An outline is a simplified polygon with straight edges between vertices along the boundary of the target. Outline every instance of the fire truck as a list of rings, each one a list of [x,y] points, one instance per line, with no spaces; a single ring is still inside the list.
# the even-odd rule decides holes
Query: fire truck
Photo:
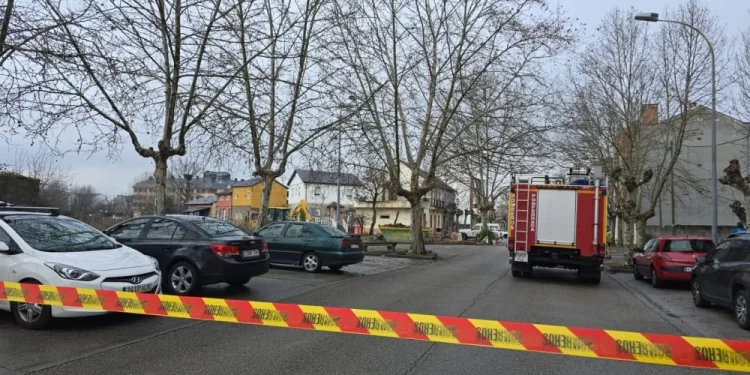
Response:
[[[607,188],[607,180],[602,174],[600,168],[570,168],[566,177],[552,177],[548,175],[511,175],[509,199],[509,236],[508,245],[512,275],[516,277],[531,277],[534,267],[561,268],[577,270],[580,279],[596,284],[601,282],[601,267],[606,250]]]

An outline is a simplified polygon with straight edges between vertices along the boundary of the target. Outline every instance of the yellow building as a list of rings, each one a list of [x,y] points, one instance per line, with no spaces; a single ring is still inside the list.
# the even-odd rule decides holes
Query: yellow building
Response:
[[[258,177],[253,178],[245,181],[236,181],[231,184],[232,196],[232,207],[231,212],[233,222],[250,223],[258,220],[258,214],[262,198],[262,190],[264,186],[262,179]],[[271,189],[271,194],[269,204],[269,208],[287,208],[287,197],[288,187],[274,180],[274,184]]]

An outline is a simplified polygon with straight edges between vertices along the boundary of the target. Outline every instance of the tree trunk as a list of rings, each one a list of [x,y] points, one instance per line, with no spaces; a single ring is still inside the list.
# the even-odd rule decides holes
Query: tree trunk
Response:
[[[480,210],[481,218],[482,230],[486,230],[488,227],[488,220],[489,210],[485,208],[483,208]]]
[[[411,224],[410,228],[411,244],[409,249],[409,253],[422,255],[427,253],[426,252],[424,240],[422,233],[422,212],[421,201],[418,196],[416,199],[410,199],[409,201],[411,205]]]
[[[376,225],[377,215],[377,195],[376,195],[373,200],[372,205],[372,221],[370,226],[369,233],[371,235],[373,235],[375,226]]]
[[[261,203],[259,209],[258,223],[256,229],[263,227],[267,222],[267,215],[269,210],[270,198],[275,178],[273,175],[262,175],[263,183],[263,187],[261,193]]]
[[[154,215],[162,215],[166,214],[166,191],[168,162],[166,157],[159,153],[154,157],[155,165],[155,170],[154,175],[156,184],[154,194],[155,194],[154,209]]]
[[[634,248],[642,249],[647,241],[649,240],[647,233],[647,220],[640,220],[636,222],[637,234],[637,241]]]
[[[633,235],[632,224],[627,222],[628,221],[623,221],[622,225],[624,230],[623,233],[623,245],[628,249],[632,248],[634,244],[633,243]]]

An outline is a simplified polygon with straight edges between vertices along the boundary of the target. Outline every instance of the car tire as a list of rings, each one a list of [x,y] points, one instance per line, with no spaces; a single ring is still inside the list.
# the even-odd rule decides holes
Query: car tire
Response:
[[[251,279],[251,277],[243,277],[245,278],[232,279],[227,281],[228,284],[233,287],[241,287],[248,283]]]
[[[51,306],[45,305],[25,303],[11,302],[11,311],[14,318],[19,325],[23,328],[33,330],[41,330],[47,327],[51,323],[52,319]],[[41,283],[34,281],[24,281],[25,283],[41,285]]]
[[[171,266],[165,280],[165,289],[171,294],[183,296],[194,294],[200,287],[199,276],[198,272],[192,264],[186,261],[179,261]]]
[[[322,267],[321,263],[320,258],[317,254],[313,252],[308,252],[310,253],[306,253],[302,256],[301,265],[306,272],[312,273],[316,273],[320,271]]]
[[[339,271],[344,267],[339,265],[340,266],[328,266],[328,268],[332,271]]]
[[[635,266],[635,262],[633,262],[633,275],[635,280],[642,280],[644,279],[643,275],[640,274],[636,265]]]
[[[700,286],[697,279],[691,279],[691,291],[693,299],[695,306],[703,308],[711,306],[710,302],[704,299],[702,294],[700,290]]]
[[[651,269],[651,276],[650,280],[653,287],[656,288],[661,288],[663,285],[663,280],[659,279],[658,275],[653,267]]]
[[[749,304],[747,292],[743,288],[734,293],[733,299],[734,303],[735,317],[740,327],[746,330],[750,330],[750,318],[748,315],[748,304]]]

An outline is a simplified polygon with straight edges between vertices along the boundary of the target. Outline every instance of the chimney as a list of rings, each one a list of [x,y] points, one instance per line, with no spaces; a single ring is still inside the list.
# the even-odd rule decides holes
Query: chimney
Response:
[[[641,106],[641,123],[644,125],[653,125],[658,123],[658,104],[646,104]]]

